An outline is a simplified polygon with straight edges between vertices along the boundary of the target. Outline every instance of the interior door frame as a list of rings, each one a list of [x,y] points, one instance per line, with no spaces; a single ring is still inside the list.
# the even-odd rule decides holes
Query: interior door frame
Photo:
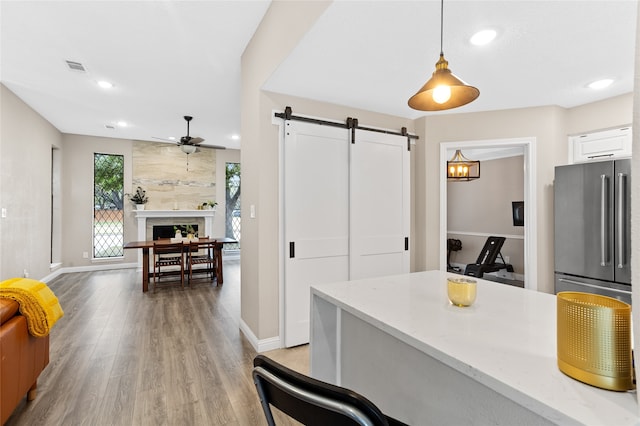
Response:
[[[505,148],[522,147],[524,155],[524,200],[525,218],[524,243],[525,273],[525,288],[538,291],[537,272],[538,268],[537,249],[537,229],[536,158],[536,137],[527,137],[525,138],[500,139],[448,142],[440,142],[440,270],[446,271],[447,265],[447,195],[446,163],[449,159],[447,152],[451,149]]]

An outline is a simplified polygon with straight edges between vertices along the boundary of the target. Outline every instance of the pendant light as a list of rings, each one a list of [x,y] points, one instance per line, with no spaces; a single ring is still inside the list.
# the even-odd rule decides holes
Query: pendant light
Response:
[[[437,111],[455,108],[470,103],[478,97],[480,92],[477,88],[469,85],[454,75],[448,67],[448,61],[445,60],[443,52],[443,4],[444,0],[441,0],[441,41],[440,58],[436,64],[436,68],[431,77],[417,93],[409,99],[408,104],[413,109],[425,111]]]
[[[449,161],[447,161],[447,179],[453,181],[468,181],[480,178],[480,161],[468,160],[461,152],[461,150],[456,150],[453,158]]]

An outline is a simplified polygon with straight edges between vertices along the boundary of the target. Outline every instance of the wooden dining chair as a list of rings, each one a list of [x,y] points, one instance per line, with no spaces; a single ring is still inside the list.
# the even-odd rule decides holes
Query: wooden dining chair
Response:
[[[191,287],[194,273],[205,273],[212,283],[217,276],[216,271],[217,260],[216,257],[216,240],[215,240],[205,242],[195,241],[190,242],[187,253],[188,282]],[[195,268],[196,265],[206,265],[206,268]],[[202,239],[208,239],[206,237]]]
[[[154,293],[160,281],[161,276],[166,276],[175,275],[177,271],[177,268],[173,268],[162,273],[162,268],[174,266],[179,267],[180,280],[179,282],[181,287],[184,288],[184,250],[185,246],[183,242],[173,243],[162,243],[154,242],[154,246],[153,250],[154,256],[154,272],[153,276],[154,280]]]

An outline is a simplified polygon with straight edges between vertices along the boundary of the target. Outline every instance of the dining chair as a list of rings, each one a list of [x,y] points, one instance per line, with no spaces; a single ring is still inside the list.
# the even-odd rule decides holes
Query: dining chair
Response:
[[[175,266],[179,267],[180,280],[179,282],[181,287],[184,288],[184,250],[185,246],[183,242],[171,243],[162,243],[154,242],[153,252],[154,254],[154,272],[153,276],[154,280],[154,293],[160,282],[161,276],[175,275],[177,271],[177,268],[172,268],[162,273],[162,267],[168,267]]]
[[[314,379],[290,369],[263,355],[259,355],[254,358],[253,378],[268,425],[272,426],[276,424],[270,407],[273,406],[290,417],[308,426],[330,425],[334,426],[351,425],[374,426],[408,426],[403,423],[384,414],[370,401],[363,396],[351,390]]]
[[[188,281],[189,285],[192,286],[193,274],[196,273],[206,273],[208,278],[209,276],[212,283],[216,277],[216,267],[217,263],[216,254],[216,248],[217,240],[204,242],[196,241],[190,242],[188,246],[187,255]],[[206,265],[206,268],[195,268],[196,265]],[[207,240],[209,238],[204,236],[203,240]]]

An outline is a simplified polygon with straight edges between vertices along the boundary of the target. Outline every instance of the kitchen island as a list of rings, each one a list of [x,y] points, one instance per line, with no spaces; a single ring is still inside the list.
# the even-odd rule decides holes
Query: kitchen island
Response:
[[[453,307],[447,300],[446,279],[457,275],[439,271],[417,273],[313,286],[311,290],[311,311],[310,366],[313,377],[350,388],[365,395],[386,413],[412,425],[443,424],[563,424],[630,425],[640,423],[635,392],[613,392],[592,387],[564,375],[557,367],[556,340],[556,296],[478,279],[476,303],[468,308]]]

